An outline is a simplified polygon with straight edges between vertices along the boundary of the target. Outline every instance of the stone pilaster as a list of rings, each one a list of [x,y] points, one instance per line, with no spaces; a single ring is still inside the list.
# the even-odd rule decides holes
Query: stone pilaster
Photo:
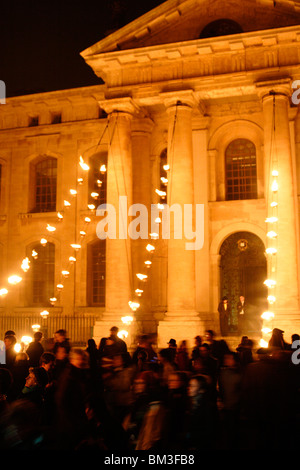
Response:
[[[122,329],[129,330],[122,322],[121,318],[129,315],[134,317],[133,313],[128,304],[133,295],[133,280],[131,246],[131,242],[128,232],[128,209],[132,204],[132,163],[131,140],[131,124],[133,115],[136,109],[130,99],[125,98],[116,100],[109,100],[99,104],[108,114],[108,138],[109,142],[107,168],[107,203],[114,208],[116,219],[116,239],[107,237],[106,242],[106,305],[102,320],[97,322],[94,328],[94,336],[98,339],[109,334],[110,327],[115,325]],[[127,341],[129,346],[135,338],[128,336]]]
[[[299,329],[300,320],[299,313],[299,287],[297,259],[297,245],[295,195],[296,190],[293,177],[291,143],[289,117],[289,108],[291,88],[291,84],[288,82],[272,83],[259,87],[263,105],[264,129],[265,173],[265,195],[267,203],[268,215],[274,215],[270,211],[270,206],[272,199],[272,182],[275,178],[271,171],[278,171],[278,190],[276,196],[278,221],[275,225],[267,224],[266,231],[273,230],[277,233],[276,245],[277,255],[268,255],[269,277],[276,279],[276,286],[274,290],[276,302],[269,308],[276,314],[271,327],[279,327],[286,332],[286,339],[290,340],[290,335]],[[276,256],[276,263],[269,257]],[[273,294],[271,288],[269,294]]]
[[[159,342],[163,347],[171,336],[178,341],[185,339],[192,340],[199,332],[201,325],[196,308],[195,267],[195,249],[187,249],[192,240],[187,237],[186,229],[195,230],[193,162],[192,117],[193,107],[197,105],[192,93],[185,92],[178,96],[165,94],[164,99],[169,120],[168,137],[168,161],[170,168],[168,187],[168,205],[170,209],[170,237],[168,241],[168,305],[164,321],[160,322],[158,329]],[[185,205],[192,207],[193,220],[188,222]],[[173,218],[172,207],[176,207]],[[180,219],[178,214],[182,214],[182,223]]]

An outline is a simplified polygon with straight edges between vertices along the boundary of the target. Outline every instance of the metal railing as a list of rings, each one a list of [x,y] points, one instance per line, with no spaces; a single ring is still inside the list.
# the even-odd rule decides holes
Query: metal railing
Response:
[[[41,319],[41,315],[0,315],[0,339],[3,340],[6,331],[13,330],[16,334],[18,342],[20,341],[22,336],[26,335],[33,336],[33,330],[32,325],[40,325],[40,331],[42,331],[45,339],[53,337],[54,333],[59,329],[64,329],[67,331],[67,335],[73,345],[85,345],[89,339],[93,337],[93,330],[96,320],[99,320],[99,316],[92,314],[82,314],[71,316],[72,315],[52,314],[46,319]]]

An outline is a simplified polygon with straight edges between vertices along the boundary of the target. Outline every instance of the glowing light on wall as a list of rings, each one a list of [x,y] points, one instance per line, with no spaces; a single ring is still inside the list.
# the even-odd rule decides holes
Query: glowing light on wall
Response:
[[[17,275],[11,275],[8,279],[8,283],[12,285],[15,285],[21,282],[22,281],[22,277],[21,277]]]

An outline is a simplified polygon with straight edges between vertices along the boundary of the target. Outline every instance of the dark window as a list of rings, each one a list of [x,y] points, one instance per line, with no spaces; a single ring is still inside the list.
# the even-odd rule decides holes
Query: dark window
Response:
[[[228,200],[257,199],[257,179],[256,156],[256,149],[254,144],[250,141],[246,139],[236,139],[229,144],[225,153],[225,167],[226,189],[226,199]]]
[[[57,124],[62,122],[61,118],[61,114],[59,113],[53,113],[51,123],[53,124]]]
[[[54,296],[55,268],[55,247],[53,243],[48,242],[45,246],[38,244],[30,247],[30,252],[27,253],[31,263],[28,273],[28,283],[27,296],[29,305],[38,306],[46,306],[50,305],[50,298]],[[31,257],[32,250],[35,250],[38,255],[36,259]]]
[[[35,194],[34,207],[32,212],[49,212],[56,211],[56,201],[57,179],[57,160],[54,158],[47,158],[35,164],[34,171],[35,175]]]
[[[105,279],[106,257],[106,240],[98,240],[89,244],[87,253],[88,257],[87,262],[87,301],[88,305],[97,306],[105,306]]]
[[[89,184],[88,182],[89,189],[88,204],[93,204],[97,207],[102,204],[105,204],[107,199],[107,154],[99,153],[90,158],[89,163],[90,168],[89,173]]]
[[[37,116],[33,116],[29,117],[29,127],[31,127],[38,126],[39,124],[39,117]]]
[[[243,31],[240,25],[234,21],[229,19],[219,19],[208,24],[202,31],[200,35],[200,39],[205,38],[217,37],[229,35],[242,33]]]

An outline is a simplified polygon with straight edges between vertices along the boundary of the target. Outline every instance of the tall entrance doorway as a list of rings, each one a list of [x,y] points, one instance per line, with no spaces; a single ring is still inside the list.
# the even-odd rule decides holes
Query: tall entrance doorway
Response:
[[[220,290],[221,298],[226,296],[230,307],[229,328],[229,334],[239,334],[238,327],[238,311],[237,306],[241,295],[245,296],[245,334],[259,336],[261,335],[262,322],[261,315],[267,308],[267,289],[263,282],[267,279],[267,262],[265,254],[265,248],[261,239],[253,233],[244,231],[246,232],[237,232],[229,236],[222,244],[220,250]]]

